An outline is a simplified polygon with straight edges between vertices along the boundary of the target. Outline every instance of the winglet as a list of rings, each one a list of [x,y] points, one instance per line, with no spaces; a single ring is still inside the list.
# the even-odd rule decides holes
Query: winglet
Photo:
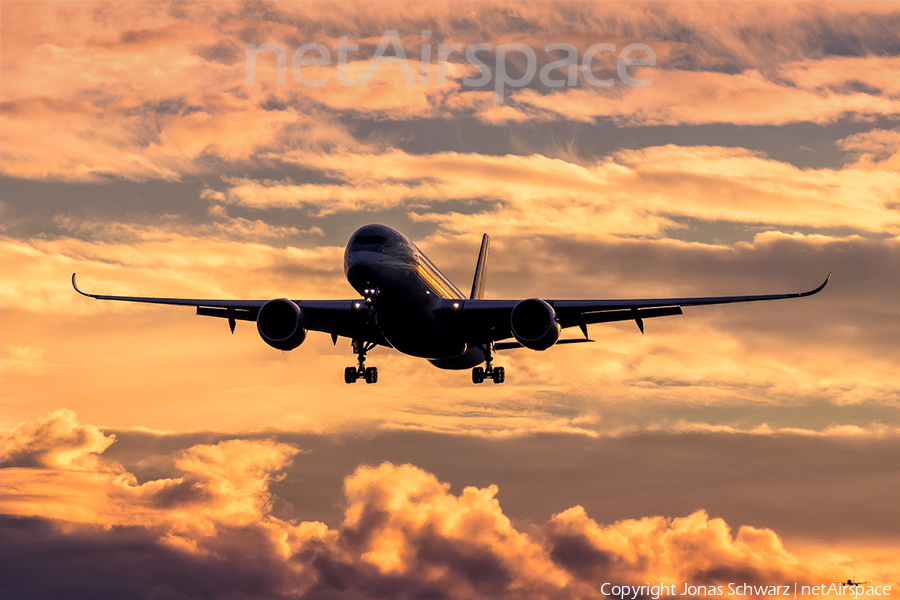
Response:
[[[809,296],[819,292],[827,285],[829,281],[832,274],[830,271],[824,282],[819,286],[813,290],[805,292],[801,292],[796,295],[799,297]]]
[[[84,292],[79,289],[76,282],[76,273],[72,273],[72,285],[75,290],[75,291],[84,296],[89,297],[95,297],[92,295]]]
[[[483,236],[481,247],[477,263],[471,292],[470,299],[482,299],[484,295],[485,283],[486,265],[488,254],[490,239],[486,232]]]

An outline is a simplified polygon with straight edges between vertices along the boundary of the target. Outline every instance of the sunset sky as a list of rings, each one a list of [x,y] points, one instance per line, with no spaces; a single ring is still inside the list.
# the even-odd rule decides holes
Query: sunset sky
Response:
[[[854,579],[900,587],[900,3],[874,3],[317,3],[11,2],[0,2],[0,278],[2,592],[3,598],[603,598],[602,584],[819,584]],[[507,383],[473,385],[468,371],[446,371],[382,347],[368,354],[379,373],[378,385],[345,385],[342,370],[355,362],[348,340],[313,332],[299,349],[283,353],[263,343],[252,323],[197,317],[192,309],[94,301],[73,292],[70,276],[92,293],[235,299],[336,299],[356,296],[343,275],[343,249],[356,227],[383,222],[405,233],[464,291],[470,287],[482,233],[492,235],[486,298],[623,298],[800,292],[833,277],[823,293],[808,299],[685,309],[683,316],[647,320],[643,336],[633,322],[590,326],[591,344],[497,353]],[[655,62],[627,66],[627,76],[650,84],[628,86],[615,55],[633,43],[651,48]],[[578,66],[554,70],[548,86],[538,73],[566,55],[551,43],[576,48]],[[330,65],[291,61],[304,43],[328,49]],[[499,45],[533,49],[533,78],[525,51],[508,51],[501,66],[516,84],[497,87]],[[388,39],[399,39],[407,59],[372,60]],[[284,48],[285,69],[271,50],[258,53],[248,82],[248,45]],[[485,85],[465,51],[474,43],[490,77]],[[616,52],[597,51],[586,79],[582,56],[595,44],[611,44]],[[461,47],[438,69],[439,45]],[[339,65],[339,44],[356,49]]]

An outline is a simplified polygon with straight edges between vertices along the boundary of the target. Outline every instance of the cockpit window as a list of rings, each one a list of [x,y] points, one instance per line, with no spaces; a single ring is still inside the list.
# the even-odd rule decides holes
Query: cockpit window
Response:
[[[390,247],[391,243],[386,237],[378,235],[358,235],[353,239],[352,246],[365,246],[376,245],[384,247]]]

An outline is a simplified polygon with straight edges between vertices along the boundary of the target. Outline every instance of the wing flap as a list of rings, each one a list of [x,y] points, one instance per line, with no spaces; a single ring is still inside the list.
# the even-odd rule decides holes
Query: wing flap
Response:
[[[634,309],[581,313],[585,324],[605,323],[667,316],[682,315],[683,312],[680,306],[670,306],[666,307],[639,309]],[[580,324],[578,322],[568,325],[563,325],[563,317],[560,317],[560,324],[564,327]]]
[[[493,349],[499,351],[511,349],[524,348],[524,346],[518,342],[497,342],[493,344]],[[591,339],[570,338],[558,340],[555,345],[562,345],[578,343],[592,343],[595,341]]]
[[[202,316],[209,316],[230,319],[228,320],[256,321],[259,309],[231,308],[201,306],[197,306],[196,314]]]

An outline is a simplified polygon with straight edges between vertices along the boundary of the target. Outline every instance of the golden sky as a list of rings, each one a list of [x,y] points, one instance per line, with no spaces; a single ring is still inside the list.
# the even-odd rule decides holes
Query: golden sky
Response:
[[[3,597],[56,597],[77,591],[86,597],[601,598],[603,584],[817,584],[854,578],[900,589],[900,522],[893,498],[900,496],[900,377],[900,9],[896,3],[318,3],[4,2],[0,5],[0,254]],[[467,372],[442,371],[384,348],[369,353],[380,374],[377,386],[343,384],[342,369],[354,361],[347,340],[314,333],[287,354],[265,346],[252,325],[198,317],[189,309],[98,302],[75,294],[68,281],[74,271],[87,292],[211,298],[350,298],[355,294],[343,277],[342,256],[349,234],[365,223],[384,223],[406,233],[462,289],[468,289],[482,232],[492,235],[487,298],[615,298],[794,292],[814,288],[832,271],[831,284],[814,298],[739,306],[685,308],[684,317],[648,320],[642,336],[633,322],[590,326],[595,344],[499,353],[508,382],[474,387]],[[573,85],[549,86],[539,78],[500,88],[466,83],[480,72],[464,53],[472,44],[489,44],[476,55],[497,75],[498,45],[519,44],[535,51],[535,73],[564,55],[546,46],[567,43],[581,56],[595,44],[651,47],[656,64],[628,66],[628,74],[651,84],[627,86],[610,51],[595,55],[593,77],[614,82],[592,86],[579,66]],[[299,83],[291,58],[304,43],[332,47],[355,43],[346,65],[301,65],[303,77],[327,80],[320,88]],[[393,31],[408,59],[379,62],[368,85],[341,85],[342,78],[361,80]],[[247,85],[248,45],[284,48],[283,86],[275,51],[260,52]],[[513,81],[530,68],[524,51],[508,51],[504,67]],[[438,48],[459,43],[438,82]]]

